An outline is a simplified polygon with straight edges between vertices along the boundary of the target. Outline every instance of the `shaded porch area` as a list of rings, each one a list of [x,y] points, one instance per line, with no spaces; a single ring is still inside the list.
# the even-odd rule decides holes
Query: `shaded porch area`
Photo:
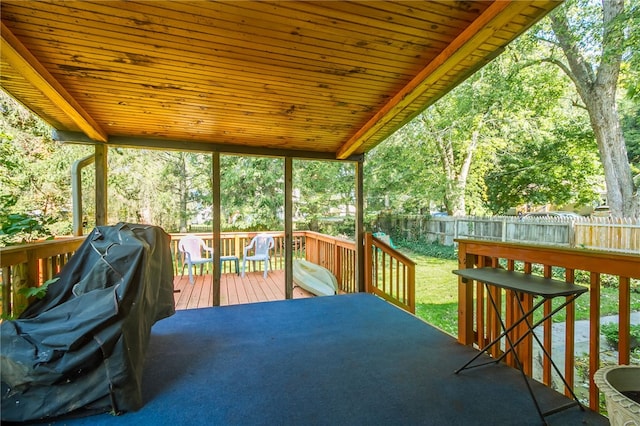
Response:
[[[265,302],[281,300],[285,300],[285,273],[282,269],[269,272],[267,278],[263,278],[262,272],[247,272],[244,278],[232,272],[221,274],[220,306],[224,306],[248,303]],[[194,283],[190,284],[188,275],[176,274],[174,278],[174,299],[177,310],[205,308],[213,306],[213,283],[211,274],[194,275]],[[300,287],[293,287],[293,299],[301,298],[316,297]]]
[[[115,417],[107,414],[56,422],[52,424],[126,425],[131,424],[215,424],[219,425],[252,424],[361,425],[393,424],[405,425],[542,425],[519,372],[501,363],[454,374],[454,370],[471,358],[476,351],[415,317],[372,295],[354,294],[179,311],[172,317],[160,321],[153,327],[143,378],[143,396],[145,404],[140,410]],[[547,423],[553,425],[585,424],[592,425],[608,424],[606,419],[592,411],[573,407],[546,417]],[[567,397],[533,380],[531,385],[545,411],[566,403]]]

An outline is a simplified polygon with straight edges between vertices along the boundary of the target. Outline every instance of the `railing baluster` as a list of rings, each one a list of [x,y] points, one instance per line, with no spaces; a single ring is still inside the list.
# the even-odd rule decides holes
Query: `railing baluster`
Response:
[[[545,350],[552,356],[552,320],[550,318],[543,322],[544,337],[543,342]],[[552,382],[551,373],[551,364],[548,357],[542,357],[543,361],[543,383],[550,387]],[[549,315],[552,311],[552,304],[551,300],[547,300],[543,306],[543,315]],[[546,278],[552,278],[552,268],[548,265],[544,265],[544,271],[543,276]]]
[[[564,376],[568,384],[573,388],[574,384],[575,354],[575,323],[576,319],[575,308],[575,301],[573,301],[566,307],[566,311],[565,358],[565,365]],[[575,281],[575,273],[573,269],[566,268],[565,273],[565,282],[573,284]],[[572,396],[570,392],[565,386],[564,393],[568,397]]]
[[[589,368],[589,379],[590,383],[589,392],[589,404],[591,409],[597,411],[599,408],[599,394],[598,390],[593,384],[593,376],[599,367],[600,363],[599,349],[600,347],[600,288],[601,278],[599,273],[592,272],[590,276],[590,330],[589,345],[590,349]]]
[[[618,354],[619,358],[618,360],[619,364],[629,365],[630,361],[630,339],[622,337],[624,336],[630,336],[631,331],[630,324],[630,311],[631,303],[630,280],[628,277],[619,277],[619,316],[618,320],[619,328]]]

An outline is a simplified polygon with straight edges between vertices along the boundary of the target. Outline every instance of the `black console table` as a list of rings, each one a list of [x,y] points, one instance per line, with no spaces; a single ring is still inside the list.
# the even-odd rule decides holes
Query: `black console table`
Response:
[[[489,285],[515,292],[521,314],[520,318],[507,328],[491,292],[487,291],[488,296],[502,328],[503,332],[467,363],[454,372],[457,374],[463,370],[501,361],[508,353],[512,352],[518,368],[521,372],[536,408],[544,423],[546,416],[571,407],[577,405],[584,411],[584,408],[549,354],[533,330],[584,293],[589,290],[585,287],[557,280],[502,269],[488,268],[473,268],[456,270],[452,272],[463,278],[462,282],[468,285],[475,281],[483,283],[487,289]],[[517,353],[515,347],[529,335],[532,335],[571,394],[574,401],[559,407],[543,412],[534,394]],[[554,309],[540,320],[533,323],[529,321],[529,316],[547,301],[557,297],[566,297],[564,303]],[[503,337],[507,339],[508,349],[499,357],[491,361],[478,364],[473,364],[484,352],[488,353],[489,349],[500,342]],[[522,304],[520,296],[526,294],[541,298],[527,312]],[[527,324],[527,331],[514,342],[508,334],[522,323]]]

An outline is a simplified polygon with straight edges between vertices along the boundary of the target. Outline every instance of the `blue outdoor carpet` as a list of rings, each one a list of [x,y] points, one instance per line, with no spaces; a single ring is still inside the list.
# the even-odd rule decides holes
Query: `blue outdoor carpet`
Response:
[[[453,374],[476,353],[472,348],[462,346],[449,336],[372,295],[356,294],[181,311],[153,326],[143,377],[144,406],[140,410],[115,417],[108,414],[49,422],[55,425],[450,425],[542,425],[519,371],[502,365],[490,365]],[[583,425],[608,424],[605,418],[590,411],[573,407],[547,417],[550,425]],[[557,392],[535,383],[534,389],[544,411],[570,401]]]

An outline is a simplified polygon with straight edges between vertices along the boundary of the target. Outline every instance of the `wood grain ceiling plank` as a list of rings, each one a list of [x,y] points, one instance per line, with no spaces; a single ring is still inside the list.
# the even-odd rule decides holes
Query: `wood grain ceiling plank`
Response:
[[[249,133],[207,134],[203,135],[186,132],[180,132],[170,133],[160,129],[157,131],[149,131],[142,135],[136,136],[133,138],[158,138],[178,141],[183,140],[186,142],[193,141],[197,141],[205,143],[218,143],[216,144],[275,148],[305,150],[311,150],[321,152],[335,152],[335,144],[322,144],[317,141],[306,141],[300,138],[279,136],[273,136],[266,133],[256,137],[256,133]],[[133,137],[130,135],[114,135],[114,139],[125,137]]]
[[[231,108],[224,105],[204,109],[200,107],[181,104],[169,104],[151,105],[147,102],[136,103],[132,101],[118,101],[109,103],[103,102],[100,106],[96,107],[93,112],[96,117],[105,127],[117,121],[116,117],[123,115],[130,116],[134,114],[148,122],[168,111],[178,115],[190,115],[190,122],[223,122],[227,120],[242,121],[249,123],[265,120],[273,122],[279,122],[282,127],[298,126],[305,129],[330,125],[345,128],[354,128],[354,122],[345,118],[345,114],[322,116],[326,109],[314,111],[310,110],[293,110],[289,113],[284,112],[270,113],[259,110],[250,111],[245,109]]]
[[[158,90],[150,89],[154,82],[150,80],[148,86],[144,87],[139,85],[130,85],[125,76],[119,74],[115,74],[123,79],[119,82],[128,91],[134,94],[145,97],[158,96],[158,100],[164,100],[160,95],[154,94],[154,92],[162,94],[174,91],[171,87],[164,88],[160,83]],[[319,99],[316,104],[321,107],[326,107],[328,103],[332,107],[345,106],[351,108],[367,108],[366,104],[364,105],[354,102],[348,103],[333,100]],[[201,92],[193,92],[193,96],[197,97],[196,101],[201,104],[209,97],[213,98],[216,94],[215,92],[210,92],[205,95]],[[188,92],[181,90],[175,90],[175,97],[184,97]],[[93,81],[88,81],[84,87],[83,93],[92,88]],[[237,94],[242,92],[242,90],[231,87],[227,89],[229,94],[233,95],[235,89]],[[290,105],[291,98],[280,98],[279,100],[284,105]],[[246,100],[258,102],[254,94],[252,99],[250,94],[246,94]],[[100,90],[100,81],[96,79],[96,89]],[[307,101],[307,105],[314,105],[313,101]],[[264,94],[273,97],[273,93],[266,93]],[[211,100],[216,101],[216,99]]]
[[[36,88],[55,104],[81,129],[90,137],[97,141],[105,142],[107,138],[106,133],[100,127],[86,112],[80,105],[50,73],[40,63],[14,35],[4,23],[0,23],[1,30],[0,49],[3,60],[8,63]]]
[[[58,128],[68,128],[80,132],[81,130],[68,116],[68,115],[52,102],[40,91],[34,90],[34,86],[15,70],[9,63],[0,60],[0,69],[2,69],[2,88],[14,98],[19,99],[21,103],[39,111],[42,119],[54,126]]]
[[[105,83],[122,81],[137,82],[139,89],[170,87],[175,86],[186,91],[201,93],[205,96],[209,94],[222,94],[240,90],[256,91],[272,97],[279,97],[283,101],[290,101],[292,97],[303,96],[312,101],[324,102],[331,99],[337,102],[354,102],[368,105],[381,100],[380,93],[390,92],[390,88],[371,82],[370,87],[366,89],[345,86],[340,80],[318,84],[307,80],[301,83],[284,79],[272,79],[269,70],[258,70],[250,75],[235,75],[231,78],[225,78],[223,69],[219,74],[193,65],[185,68],[190,72],[177,75],[168,83],[165,72],[175,72],[169,67],[160,67],[152,69],[145,67],[138,73],[136,67],[114,65],[106,61],[107,66],[91,61],[91,66],[98,65],[102,70],[95,72],[87,66],[82,69],[83,61],[69,61],[64,56],[47,65],[53,67],[63,67],[68,70],[65,74],[70,78],[92,80]],[[52,55],[59,54],[53,51]],[[104,70],[111,71],[105,74]],[[76,72],[73,67],[78,67]]]
[[[388,19],[388,16],[370,16],[365,12],[374,13],[374,9],[367,8],[367,2],[345,2],[341,1],[301,2],[283,2],[282,7],[298,11],[300,13],[307,13],[315,17],[315,21],[321,26],[338,32],[346,30],[351,30],[357,33],[367,34],[371,33],[377,34],[384,39],[392,40],[401,42],[406,40],[411,41],[411,36],[421,40],[425,38],[427,33],[420,21],[410,17],[397,15],[398,22]],[[438,36],[439,32],[428,33],[431,41],[446,41],[446,35]],[[450,28],[443,28],[443,34],[452,29]]]
[[[217,2],[207,3],[205,7],[215,12],[227,11],[241,17],[248,16],[247,22],[260,21],[256,26],[261,27],[262,22],[275,21],[276,26],[272,28],[285,28],[286,32],[295,34],[300,29],[311,35],[319,34],[321,39],[351,40],[349,39],[359,40],[372,36],[372,29],[377,30],[373,33],[386,40],[392,40],[402,44],[413,45],[417,47],[425,47],[424,42],[436,42],[443,39],[436,33],[427,33],[413,27],[407,22],[389,28],[385,20],[376,22],[373,18],[374,25],[366,25],[364,21],[367,17],[362,15],[362,20],[356,21],[349,19],[338,19],[334,16],[328,16],[327,9],[317,6],[341,2],[286,2]],[[386,51],[389,45],[388,41],[380,44],[379,48]],[[361,4],[361,2],[342,2],[351,5]],[[345,16],[352,17],[351,13],[346,13]],[[236,8],[237,12],[233,12],[232,8]]]
[[[395,33],[404,31],[421,38],[427,38],[445,43],[454,38],[465,28],[468,22],[464,20],[459,21],[455,12],[451,13],[447,20],[441,19],[431,19],[438,17],[432,13],[423,11],[421,19],[414,14],[405,13],[406,9],[404,5],[400,3],[372,2],[338,2],[322,2],[321,6],[326,8],[328,16],[332,17],[337,15],[358,25],[363,16],[370,23],[372,30],[387,29]]]
[[[174,19],[162,24],[155,24],[155,31],[150,31],[151,23],[138,26],[130,26],[131,17],[126,18],[110,15],[110,19],[103,22],[97,19],[105,16],[90,14],[83,10],[70,12],[71,7],[52,5],[52,9],[46,14],[40,11],[37,17],[23,17],[24,22],[33,22],[43,26],[53,21],[63,30],[63,34],[71,34],[78,31],[79,24],[86,21],[82,35],[86,36],[103,31],[102,37],[108,37],[113,43],[118,40],[117,33],[122,35],[121,42],[129,44],[134,43],[150,44],[162,49],[162,43],[175,43],[181,39],[185,38],[184,50],[189,51],[199,46],[204,49],[203,54],[210,54],[213,50],[217,57],[242,53],[245,58],[248,54],[259,58],[261,52],[266,53],[269,60],[274,60],[296,64],[302,59],[316,63],[323,56],[326,65],[350,67],[355,66],[354,56],[358,53],[344,52],[345,44],[332,43],[332,49],[319,50],[317,41],[309,45],[296,40],[278,44],[273,42],[273,35],[283,34],[292,38],[288,33],[274,32],[263,38],[258,34],[248,34],[241,40],[234,40],[241,33],[221,30],[216,26],[207,26]],[[381,52],[378,57],[370,55],[376,51],[369,49],[370,70],[397,70],[401,64],[412,64],[412,55],[393,55],[389,52]],[[271,41],[272,45],[262,46],[258,43],[262,40]],[[125,25],[129,25],[127,33],[117,31]],[[110,8],[106,5],[103,9],[109,9],[122,14],[120,9]],[[138,19],[152,19],[148,13]],[[210,35],[211,31],[221,33],[218,35]],[[211,24],[221,24],[218,19]],[[295,60],[291,59],[293,51],[295,55]],[[157,19],[169,19],[164,16]],[[360,55],[365,50],[360,48]],[[51,25],[49,31],[55,29]],[[99,4],[92,7],[98,8]],[[185,16],[193,17],[185,13]]]
[[[106,48],[102,47],[101,51],[112,51],[114,55],[119,55],[113,61],[136,64],[135,59],[143,62],[146,60],[149,67],[154,63],[153,58],[148,56],[148,52],[144,46],[136,46],[125,52],[117,52]],[[51,51],[61,51],[61,46],[56,39],[46,35],[45,38],[35,38],[23,36],[28,41],[32,50],[40,48],[43,53],[46,51],[42,44],[48,45]],[[306,75],[301,72],[287,73],[281,70],[280,73],[286,75],[287,79],[292,79],[293,75],[299,82],[304,76],[303,82],[309,80],[311,76],[323,78],[331,78],[335,81],[339,82],[351,77],[347,72],[346,75],[334,75],[325,73]],[[79,57],[83,52],[100,46],[100,42],[96,41],[92,41],[86,38],[74,39],[67,38],[68,41],[78,43],[74,47],[74,54],[68,55],[71,57]],[[192,60],[199,60],[199,64],[204,67],[211,65],[210,61],[200,58],[189,58],[183,55],[183,61],[187,59]],[[165,62],[170,63],[174,63],[169,59],[180,58],[178,50],[170,56],[165,54]],[[236,65],[236,68],[246,70],[247,66]],[[367,79],[381,80],[379,78],[366,75]],[[327,84],[320,81],[316,84],[321,87]],[[117,48],[116,44],[111,44],[109,49],[113,49]],[[370,87],[370,84],[359,83],[360,86]],[[268,69],[278,69],[275,65]],[[392,81],[391,76],[384,81]],[[351,79],[358,85],[358,80]],[[28,28],[20,31],[28,31]],[[258,64],[251,64],[255,67]]]
[[[221,143],[304,149],[317,145],[327,152],[336,152],[345,135],[355,134],[355,128],[362,129],[376,109],[389,104],[390,97],[403,91],[434,54],[449,45],[453,29],[473,20],[478,11],[492,2],[288,2],[55,2],[41,3],[50,10],[40,16],[37,3],[4,2],[2,19],[18,31],[35,22],[41,32],[24,42],[45,58],[40,62],[69,87],[69,93],[97,105],[90,112],[107,123],[113,119],[113,131],[124,136],[135,134]],[[426,104],[445,93],[463,74],[492,55],[484,47],[471,50],[418,88],[420,93],[404,92],[417,103]],[[422,106],[400,101],[384,117],[384,121],[358,142],[367,149]],[[484,41],[488,46],[498,48],[520,31],[522,17],[514,16]],[[16,6],[26,14],[10,16]],[[536,13],[533,7],[525,7],[522,13]],[[140,124],[152,119],[147,130]],[[447,24],[454,15],[455,23]]]
[[[356,31],[344,31],[338,35],[334,32],[327,31],[327,27],[310,22],[314,16],[308,14],[304,16],[291,16],[286,2],[279,5],[265,2],[233,2],[229,3],[215,2],[198,6],[198,11],[194,10],[191,5],[183,3],[171,3],[171,17],[186,12],[185,23],[190,26],[191,13],[197,13],[204,19],[212,19],[204,22],[208,30],[211,26],[222,27],[231,26],[223,37],[238,38],[238,33],[244,36],[243,42],[258,43],[265,39],[271,42],[275,40],[285,43],[285,47],[297,50],[308,49],[313,52],[320,50],[324,54],[338,55],[348,58],[366,53],[374,62],[387,60],[392,55],[399,61],[411,62],[416,53],[406,49],[402,50],[391,49],[388,42],[382,42],[377,38],[355,26]],[[420,52],[430,50],[435,53],[446,45],[439,36],[434,41],[424,37],[405,41],[409,45],[413,46]],[[241,30],[232,26],[244,21],[252,22],[252,26],[246,26]],[[364,38],[369,39],[365,49],[362,42]],[[207,9],[214,16],[208,16]],[[441,46],[436,46],[434,42],[439,42]],[[424,44],[425,40],[432,43]]]
[[[43,63],[50,69],[66,69],[66,73],[58,75],[60,79],[67,78],[83,79],[87,81],[85,88],[92,87],[100,83],[105,84],[125,82],[130,84],[129,90],[146,91],[155,87],[168,90],[174,89],[192,93],[202,96],[231,94],[240,91],[249,91],[255,94],[261,92],[272,97],[279,93],[278,99],[284,102],[290,102],[299,96],[312,101],[327,102],[331,99],[339,103],[358,103],[364,106],[380,101],[379,92],[389,91],[389,87],[376,85],[373,81],[366,90],[356,88],[350,89],[339,81],[324,83],[321,88],[316,84],[307,80],[301,82],[284,79],[265,82],[265,76],[272,77],[268,70],[257,70],[252,74],[247,76],[235,75],[231,78],[225,78],[223,69],[220,75],[192,64],[188,67],[171,63],[156,67],[136,67],[106,58],[95,58],[95,55],[74,55],[74,60],[68,60],[68,54],[49,48],[47,49],[31,49],[36,53],[45,53],[53,62]],[[177,76],[168,83],[166,79],[167,73]],[[341,99],[336,99],[333,92],[340,93]]]
[[[303,120],[312,125],[315,121],[338,123],[353,125],[353,118],[348,118],[354,114],[346,114],[336,113],[336,110],[322,106],[316,108],[312,106],[305,106],[298,108],[284,104],[268,108],[263,105],[253,107],[249,104],[236,104],[224,102],[215,103],[208,105],[189,103],[182,99],[174,102],[153,99],[112,95],[105,91],[100,97],[101,102],[96,104],[92,111],[97,116],[101,114],[117,113],[126,108],[135,108],[141,113],[151,114],[155,112],[171,110],[176,111],[184,110],[189,111],[196,117],[214,116],[218,114],[233,116],[244,117],[248,120],[258,117],[270,117],[288,121]]]
[[[206,100],[203,98],[213,97],[217,95],[238,95],[242,91],[236,91],[232,85],[227,89],[220,87],[213,88],[215,91],[206,93],[201,91],[190,92],[182,89],[175,90],[170,86],[165,87],[160,83],[157,90],[149,91],[155,82],[148,80],[145,85],[135,83],[134,80],[128,80],[126,75],[115,73],[116,78],[106,82],[96,79],[93,81],[89,80],[84,87],[84,93],[88,89],[95,87],[98,91],[101,84],[106,84],[105,89],[108,90],[108,86],[113,81],[119,82],[128,91],[133,94],[146,97],[153,96],[162,96],[158,94],[175,92],[176,97],[191,93],[196,97],[199,104]],[[329,104],[334,107],[346,104],[351,108],[367,108],[367,104],[360,104],[357,99],[350,102],[338,101],[325,98],[320,98],[316,101],[312,100],[308,100],[307,104],[312,105],[315,101],[318,105],[325,106]],[[285,97],[274,97],[279,101],[285,104],[295,103],[298,99],[293,94]],[[246,95],[246,100],[253,102],[257,102],[255,95],[252,98],[250,94]],[[271,91],[265,91],[265,96],[268,95],[273,98],[275,94]],[[301,97],[300,104],[305,100]],[[255,90],[253,87],[249,90]]]
[[[238,115],[230,114],[223,111],[214,111],[207,115],[189,114],[189,109],[164,108],[157,111],[152,111],[148,114],[136,107],[127,105],[119,107],[119,114],[108,116],[109,110],[105,111],[106,116],[105,125],[112,128],[111,133],[128,120],[131,122],[144,123],[149,126],[160,126],[167,125],[167,119],[177,123],[204,128],[208,126],[219,128],[226,126],[231,126],[237,123],[241,123],[243,127],[259,127],[266,125],[279,129],[279,133],[292,133],[311,134],[308,132],[323,132],[328,129],[332,130],[351,131],[354,123],[346,122],[337,122],[329,120],[316,122],[309,122],[303,119],[274,116],[266,114]]]
[[[165,136],[175,139],[182,134],[197,134],[209,139],[220,137],[246,137],[250,135],[257,140],[263,137],[278,138],[286,138],[304,143],[317,143],[322,145],[331,146],[334,152],[342,140],[341,136],[335,136],[335,128],[329,128],[311,131],[303,131],[298,129],[294,131],[285,131],[280,127],[265,122],[260,125],[248,126],[231,123],[223,127],[197,127],[179,122],[169,122],[163,125],[145,125],[144,130],[140,130],[141,122],[133,120],[119,123],[117,129],[110,134],[114,136],[144,136],[152,133],[157,135],[161,133]],[[173,117],[169,116],[168,121]]]
[[[452,27],[460,28],[460,22],[465,27],[478,17],[488,6],[489,2],[467,4],[457,1],[446,1],[425,0],[421,1],[395,1],[391,2],[383,1],[374,1],[364,2],[368,7],[378,9],[395,15],[410,16],[423,22],[429,24],[435,24],[439,26]],[[450,22],[456,21],[455,25]]]
[[[132,104],[118,105],[117,113],[107,107],[97,108],[95,114],[105,126],[114,128],[125,121],[121,117],[149,124],[155,122],[162,123],[166,117],[188,117],[179,121],[191,125],[206,126],[211,125],[218,126],[231,122],[242,123],[246,126],[255,126],[264,123],[271,123],[278,126],[282,130],[306,132],[315,129],[324,129],[328,128],[346,130],[353,129],[353,122],[335,119],[335,117],[329,117],[325,119],[317,115],[309,116],[305,114],[291,115],[280,115],[254,112],[248,113],[242,112],[236,113],[221,109],[211,109],[204,112],[200,110],[183,106],[174,106],[160,107],[156,109],[147,106],[143,107]]]
[[[293,104],[284,102],[275,103],[268,100],[251,99],[249,94],[245,94],[243,98],[213,98],[204,100],[199,97],[189,97],[180,92],[171,98],[166,95],[162,97],[149,94],[148,90],[139,94],[127,91],[126,83],[121,83],[122,89],[103,89],[99,86],[96,90],[89,92],[84,92],[86,101],[97,101],[91,110],[94,115],[98,114],[102,109],[114,110],[120,105],[134,105],[151,113],[155,108],[162,109],[172,107],[196,108],[206,114],[219,109],[245,115],[255,114],[266,111],[273,115],[304,117],[309,121],[316,120],[330,120],[340,122],[353,122],[354,114],[369,112],[367,108],[357,104],[329,103],[319,103],[315,104],[310,102]],[[85,86],[85,90],[93,89]]]

